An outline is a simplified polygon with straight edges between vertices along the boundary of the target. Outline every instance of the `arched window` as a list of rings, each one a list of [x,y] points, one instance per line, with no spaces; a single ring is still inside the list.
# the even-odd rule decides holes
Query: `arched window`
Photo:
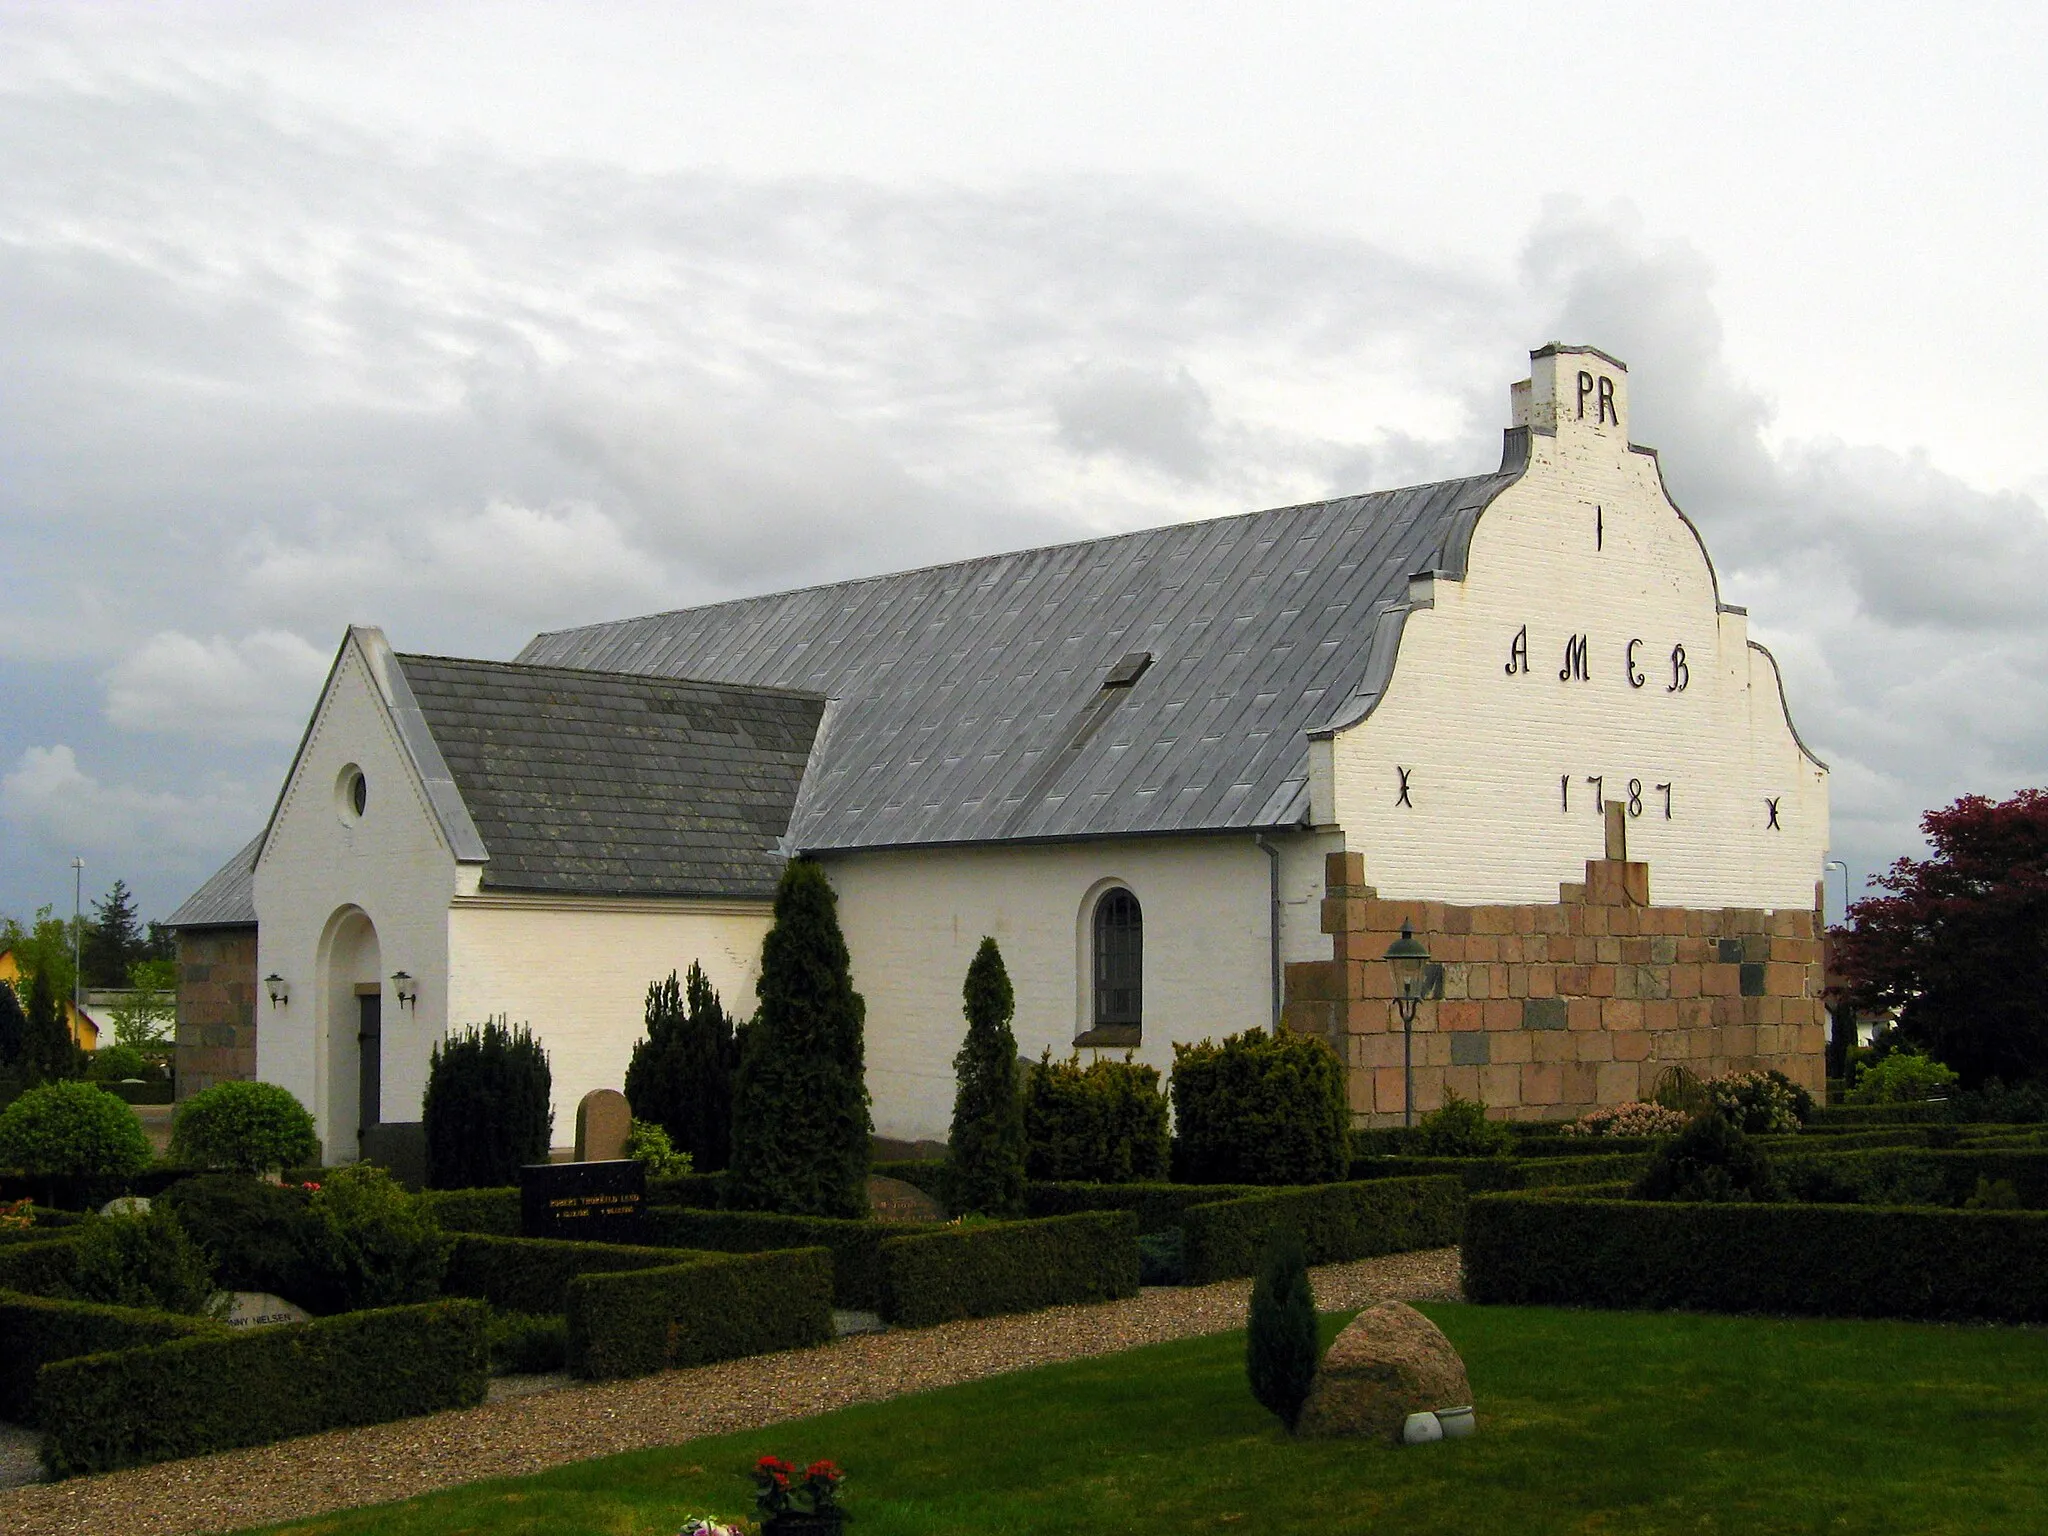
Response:
[[[1119,887],[1106,891],[1097,902],[1093,919],[1094,991],[1093,1025],[1096,1030],[1113,1029],[1135,1034],[1142,1022],[1142,915],[1139,902],[1129,890]]]

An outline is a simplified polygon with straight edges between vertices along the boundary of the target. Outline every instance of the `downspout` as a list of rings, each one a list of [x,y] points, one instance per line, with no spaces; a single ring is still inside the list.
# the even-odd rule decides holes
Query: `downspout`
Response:
[[[1281,956],[1281,895],[1280,850],[1262,833],[1255,833],[1254,842],[1267,856],[1269,863],[1269,958],[1272,1030],[1277,1033],[1282,1015],[1283,979]]]

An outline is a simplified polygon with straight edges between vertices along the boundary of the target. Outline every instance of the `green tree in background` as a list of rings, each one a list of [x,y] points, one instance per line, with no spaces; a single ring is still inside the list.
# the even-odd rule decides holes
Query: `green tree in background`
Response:
[[[734,1024],[700,966],[694,962],[680,987],[675,973],[648,988],[645,1015],[647,1038],[635,1045],[623,1087],[635,1118],[662,1127],[675,1150],[689,1153],[698,1172],[724,1170],[731,1158],[734,1081],[739,1062],[739,1044]]]
[[[508,1186],[518,1183],[520,1166],[548,1160],[553,1125],[551,1066],[546,1052],[526,1024],[512,1028],[503,1015],[480,1026],[472,1025],[443,1039],[432,1051],[422,1110],[428,1186],[437,1189]]]
[[[946,1195],[955,1213],[1008,1214],[1021,1210],[1024,1184],[1024,1124],[1016,1045],[1011,1025],[1015,1009],[1014,993],[996,940],[985,936],[968,970],[963,989],[963,1009],[968,1025],[964,1042],[955,1058],[956,1098],[951,1127]]]
[[[112,1008],[110,1016],[114,1042],[146,1052],[160,1052],[171,1046],[176,1017],[176,963],[169,960],[137,960],[128,969],[128,996]]]
[[[837,920],[835,896],[820,864],[799,858],[788,865],[777,889],[774,924],[764,942],[758,1016],[743,1042],[734,1103],[733,1149],[726,1190],[735,1207],[854,1219],[865,1215],[871,1125],[864,1076],[864,1001],[851,985],[849,954]]]
[[[71,920],[56,918],[50,905],[38,908],[31,923],[25,925],[12,917],[0,920],[0,951],[11,951],[21,971],[19,990],[25,1002],[28,983],[37,974],[47,974],[53,996],[64,1000],[73,997],[76,972],[73,955],[73,926]]]
[[[93,915],[83,932],[80,965],[89,988],[120,988],[128,985],[129,968],[136,962],[147,958],[148,946],[130,893],[123,880],[115,879],[106,896],[94,904]]]

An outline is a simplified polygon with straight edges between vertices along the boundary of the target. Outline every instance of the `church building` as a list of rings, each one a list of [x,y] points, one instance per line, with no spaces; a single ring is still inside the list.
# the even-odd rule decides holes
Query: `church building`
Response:
[[[1515,387],[1500,468],[1469,478],[1108,537],[537,635],[509,664],[399,654],[372,628],[349,631],[264,833],[194,899],[193,936],[253,930],[252,1069],[313,1107],[331,1158],[352,1156],[367,1125],[416,1120],[431,1049],[448,1029],[500,1016],[531,1025],[553,1056],[558,1129],[587,1089],[620,1084],[649,982],[699,960],[735,1012],[749,1011],[776,877],[789,856],[818,858],[832,880],[866,1013],[867,1076],[878,1134],[943,1138],[950,1118],[964,973],[983,934],[999,940],[1016,990],[1019,1051],[1111,1050],[1171,1070],[1173,1045],[1274,1024],[1324,1035],[1347,1063],[1357,1123],[1393,1124],[1456,1091],[1512,1118],[1562,1118],[1648,1093],[1660,1070],[1773,1067],[1816,1089],[1822,1074],[1819,884],[1828,840],[1827,771],[1792,727],[1776,664],[1726,602],[1700,534],[1666,494],[1654,451],[1629,442],[1627,369],[1595,348],[1550,345]],[[1406,923],[1443,971],[1413,1020],[1411,1072],[1384,953]]]

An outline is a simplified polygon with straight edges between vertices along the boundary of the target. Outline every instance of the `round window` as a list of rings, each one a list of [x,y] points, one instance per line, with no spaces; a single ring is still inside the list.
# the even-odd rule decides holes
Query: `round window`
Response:
[[[364,815],[367,805],[367,778],[357,765],[351,764],[343,768],[338,778],[336,798],[338,812],[344,821],[358,820]]]

